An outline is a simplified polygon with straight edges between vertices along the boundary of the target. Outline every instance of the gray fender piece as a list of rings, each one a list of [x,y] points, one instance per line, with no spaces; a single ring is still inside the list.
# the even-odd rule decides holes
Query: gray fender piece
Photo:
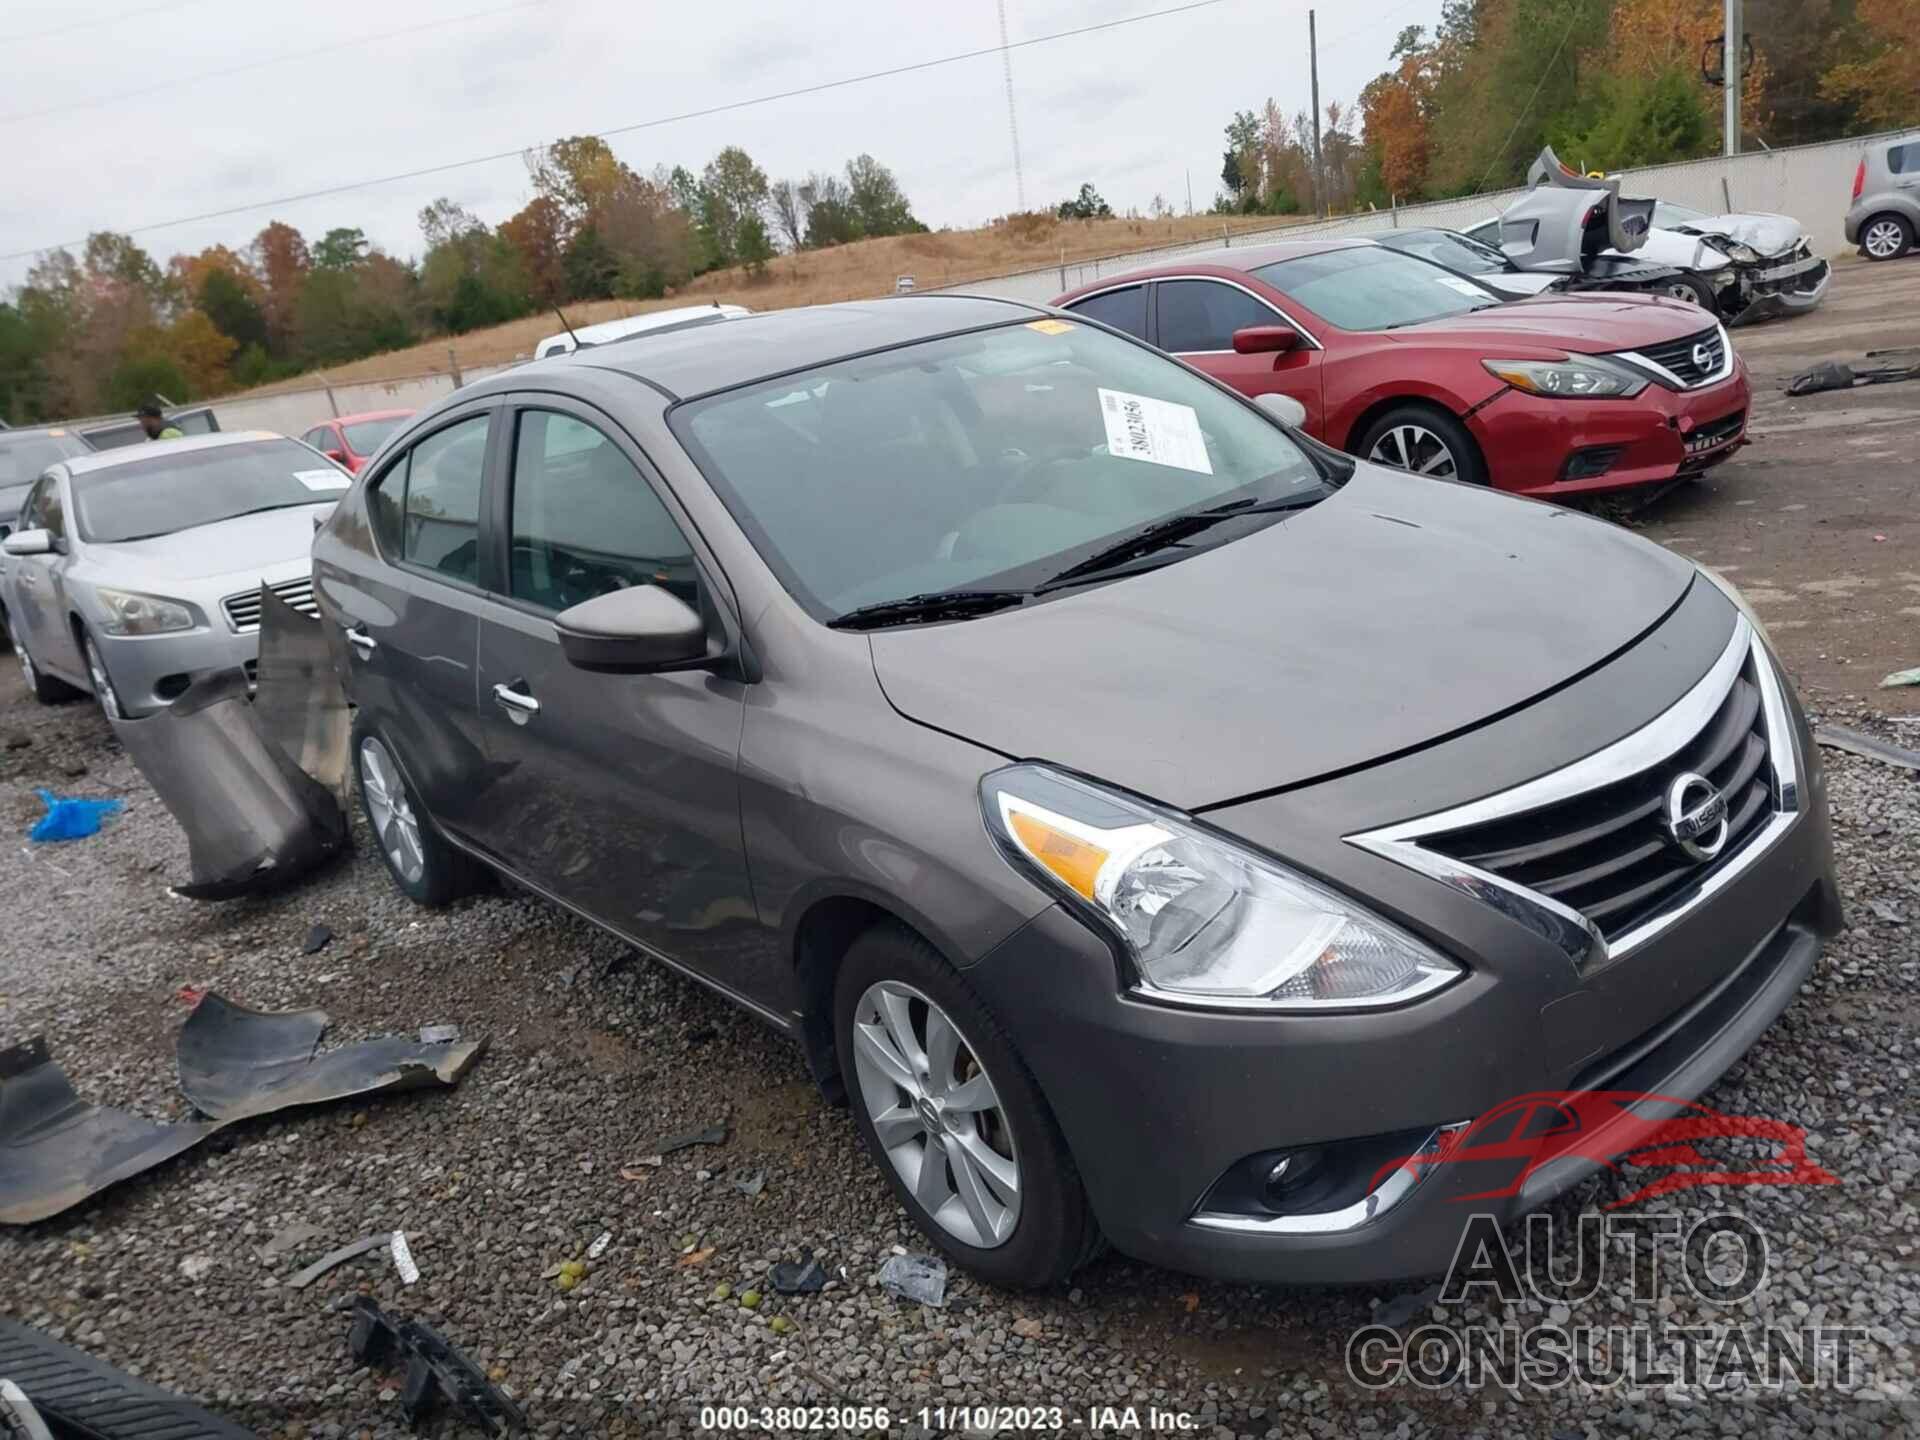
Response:
[[[315,1054],[329,1018],[323,1010],[261,1012],[241,1007],[210,991],[195,1008],[179,1035],[177,1050],[182,1090],[198,1110],[219,1121],[232,1121],[294,1106],[316,1104],[367,1094],[456,1085],[485,1049],[486,1041],[426,1045],[408,1037],[388,1037]]]
[[[244,676],[237,670],[196,676],[183,696],[166,710],[146,718],[113,720],[116,736],[188,836],[192,880],[174,888],[189,899],[226,899],[271,888],[312,868],[342,849],[349,839],[346,816],[339,799],[345,779],[348,721],[344,696],[326,653],[320,626],[262,587],[258,696],[250,700]]]
[[[76,1094],[63,1071],[51,1059],[44,1036],[0,1053],[0,1224],[27,1224],[56,1215],[115,1183],[179,1155],[222,1127],[196,1123],[158,1125],[125,1111],[87,1104]]]
[[[1621,200],[1618,179],[1590,178],[1567,168],[1549,147],[1542,150],[1528,173],[1530,191],[1501,213],[1500,221],[1500,249],[1522,269],[1581,274],[1587,259],[1607,248],[1626,254],[1643,246],[1651,223],[1653,200]],[[1604,204],[1604,216],[1590,224],[1585,219],[1597,200]]]

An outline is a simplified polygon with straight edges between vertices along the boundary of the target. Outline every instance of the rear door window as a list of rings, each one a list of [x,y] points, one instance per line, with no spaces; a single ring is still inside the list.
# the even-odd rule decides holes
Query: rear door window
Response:
[[[526,409],[518,417],[511,494],[510,594],[516,599],[555,613],[612,591],[648,584],[660,585],[691,606],[698,607],[698,585],[692,548],[666,507],[638,469],[608,436],[576,416],[542,409]]]
[[[1173,280],[1157,282],[1158,342],[1160,349],[1174,354],[1232,350],[1232,333],[1242,328],[1286,323],[1273,309],[1244,290],[1213,280]]]
[[[1136,285],[1095,295],[1067,306],[1069,310],[1113,327],[1142,340],[1147,339],[1147,288],[1143,285]]]
[[[458,422],[424,438],[384,472],[370,492],[369,500],[375,537],[386,555],[470,585],[479,583],[479,516],[489,416],[483,413]]]
[[[1920,141],[1889,147],[1887,161],[1889,171],[1894,174],[1920,172]]]

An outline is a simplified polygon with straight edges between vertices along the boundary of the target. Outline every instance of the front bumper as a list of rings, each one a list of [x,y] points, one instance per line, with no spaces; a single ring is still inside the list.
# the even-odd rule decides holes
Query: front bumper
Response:
[[[1222,1177],[1252,1154],[1384,1136],[1425,1134],[1479,1117],[1521,1094],[1623,1088],[1688,1100],[1701,1094],[1745,1052],[1791,1002],[1840,918],[1823,781],[1797,710],[1792,721],[1803,766],[1803,808],[1730,882],[1695,901],[1683,918],[1621,957],[1583,972],[1492,904],[1340,843],[1296,847],[1294,860],[1445,946],[1471,967],[1464,979],[1426,1000],[1375,1014],[1264,1015],[1159,1006],[1126,993],[1109,942],[1062,909],[1049,909],[966,972],[1006,1028],[1047,1096],[1104,1232],[1117,1249],[1142,1260],[1235,1281],[1364,1284],[1444,1271],[1470,1216],[1490,1212],[1504,1221],[1541,1205],[1591,1172],[1581,1161],[1542,1169],[1504,1199],[1457,1201],[1489,1186],[1481,1165],[1440,1165],[1390,1205],[1353,1208],[1321,1233],[1236,1214],[1224,1223],[1201,1203]],[[1301,815],[1408,802],[1407,766],[1434,770],[1432,755],[1408,758],[1346,780],[1210,813],[1226,829],[1279,850]],[[1596,683],[1644,680],[1679,644],[1639,646]],[[1498,740],[1496,725],[1458,743],[1457,761]],[[1562,692],[1592,723],[1593,695]],[[1543,714],[1533,721],[1551,733],[1559,717]]]
[[[1750,288],[1746,306],[1726,322],[1731,327],[1743,326],[1757,321],[1811,310],[1821,303],[1831,283],[1833,267],[1821,258],[1811,269],[1779,281],[1758,283]]]
[[[1746,422],[1752,393],[1744,361],[1736,359],[1733,373],[1720,383],[1689,391],[1674,391],[1653,383],[1629,401],[1557,401],[1509,389],[1482,407],[1467,422],[1488,461],[1494,488],[1543,498],[1622,490],[1692,476],[1722,462],[1747,443]],[[1602,473],[1573,478],[1579,457],[1616,450]],[[1698,432],[1715,437],[1709,446],[1688,445]]]
[[[96,643],[125,714],[136,718],[163,709],[185,689],[186,677],[198,672],[243,669],[251,680],[258,653],[258,632],[236,633],[219,623],[190,630],[149,636],[116,636],[96,632]]]

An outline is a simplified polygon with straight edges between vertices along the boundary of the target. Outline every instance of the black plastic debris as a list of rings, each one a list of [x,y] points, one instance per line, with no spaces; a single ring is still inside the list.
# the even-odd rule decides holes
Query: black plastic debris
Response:
[[[145,718],[113,720],[116,736],[188,836],[192,879],[173,888],[188,899],[222,900],[274,888],[322,863],[347,846],[349,831],[342,805],[348,720],[344,695],[330,662],[318,621],[300,614],[262,586],[258,694],[252,696],[241,670],[195,674],[186,692],[167,709]]]
[[[775,1291],[782,1294],[808,1294],[820,1292],[828,1281],[828,1274],[817,1259],[807,1259],[804,1263],[782,1262],[774,1264],[769,1271],[769,1282]]]
[[[524,1414],[466,1356],[424,1323],[392,1319],[370,1297],[360,1296],[353,1300],[349,1347],[354,1362],[384,1371],[405,1367],[398,1401],[409,1422],[419,1429],[441,1413],[453,1412],[491,1435],[527,1429]]]
[[[24,1393],[52,1432],[66,1440],[225,1440],[254,1440],[253,1432],[222,1419],[185,1398],[149,1385],[86,1353],[54,1341],[41,1332],[18,1322],[0,1320],[0,1371]]]
[[[1814,727],[1814,733],[1817,744],[1911,771],[1920,771],[1920,752],[1893,744],[1870,735],[1842,727],[1821,724]]]
[[[28,1224],[56,1215],[114,1184],[179,1155],[217,1131],[221,1126],[196,1123],[159,1125],[123,1110],[92,1105],[82,1100],[52,1058],[44,1036],[0,1053],[0,1224]]]
[[[698,1145],[717,1146],[725,1143],[728,1135],[728,1127],[723,1123],[710,1126],[702,1130],[671,1136],[660,1141],[653,1148],[653,1155],[663,1156]]]
[[[1902,366],[1854,367],[1844,362],[1828,360],[1818,363],[1792,377],[1786,388],[1788,396],[1802,396],[1826,391],[1850,389],[1862,385],[1896,383],[1920,378],[1920,365]],[[1900,352],[1869,352],[1869,358],[1879,354]]]
[[[330,1018],[321,1009],[265,1013],[237,1005],[209,991],[183,1025],[177,1048],[182,1090],[201,1112],[217,1120],[231,1121],[294,1106],[316,1104],[367,1094],[456,1085],[486,1048],[486,1041],[428,1045],[408,1037],[389,1037],[315,1053]]]
[[[303,954],[310,955],[316,954],[327,946],[335,936],[329,927],[323,924],[314,924],[308,931],[303,944]]]

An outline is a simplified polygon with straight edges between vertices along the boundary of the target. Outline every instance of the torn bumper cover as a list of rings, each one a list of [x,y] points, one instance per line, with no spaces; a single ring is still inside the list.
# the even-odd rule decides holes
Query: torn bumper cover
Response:
[[[142,719],[115,719],[112,725],[124,748],[188,835],[192,878],[174,889],[190,899],[228,899],[278,886],[321,863],[348,845],[349,829],[342,805],[349,721],[344,693],[330,663],[319,622],[302,615],[263,587],[257,693],[251,697],[240,670],[195,677],[185,694],[166,710]]]
[[[88,1104],[79,1097],[41,1038],[0,1053],[0,1224],[27,1224],[59,1214],[113,1184],[185,1152],[221,1127],[196,1123],[159,1125],[122,1110]]]
[[[404,1037],[387,1037],[315,1054],[330,1017],[322,1010],[262,1012],[235,1005],[214,992],[205,995],[180,1032],[177,1048],[181,1087],[199,1111],[224,1123],[292,1106],[318,1104],[361,1095],[456,1085],[486,1048],[486,1041],[428,1044]]]
[[[1828,261],[1812,254],[1810,246],[1803,240],[1790,255],[1766,259],[1756,264],[1735,264],[1736,281],[1745,305],[1730,314],[1728,325],[1736,326],[1813,309],[1821,303],[1831,283],[1832,270]]]

